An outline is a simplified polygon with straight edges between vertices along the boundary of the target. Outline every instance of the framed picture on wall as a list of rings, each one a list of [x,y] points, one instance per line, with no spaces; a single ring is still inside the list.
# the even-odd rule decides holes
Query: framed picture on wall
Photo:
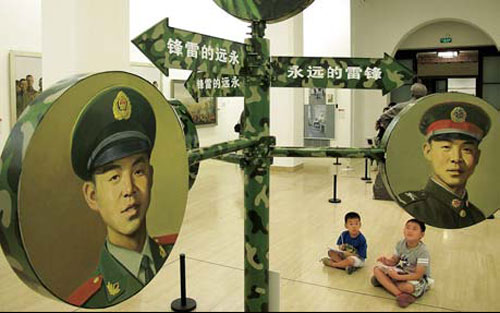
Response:
[[[304,105],[304,139],[335,139],[335,127],[334,129],[335,110],[334,105],[314,104]]]
[[[10,80],[9,84],[10,94],[10,123],[12,128],[17,120],[34,99],[43,91],[42,72],[42,64],[41,53],[20,51],[9,51],[9,62]]]
[[[330,89],[325,89],[326,95],[326,104],[336,104],[336,98],[335,89],[332,89],[328,88]]]
[[[130,66],[130,72],[139,76],[147,80],[157,88],[164,94],[162,74],[154,65],[150,63],[136,62],[131,62]]]
[[[170,93],[171,97],[182,102],[186,107],[191,115],[194,123],[198,126],[213,126],[217,125],[217,103],[215,97],[207,98],[200,98],[198,103],[196,102],[185,88],[184,85],[185,80],[171,80],[171,89]]]

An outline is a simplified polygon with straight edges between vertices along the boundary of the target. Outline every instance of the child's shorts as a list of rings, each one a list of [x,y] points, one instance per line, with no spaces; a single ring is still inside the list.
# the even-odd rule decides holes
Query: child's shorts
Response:
[[[357,256],[350,256],[346,258],[351,259],[354,261],[353,267],[354,266],[359,268],[364,266],[364,260],[363,260]]]
[[[424,292],[428,290],[430,286],[428,281],[425,277],[419,280],[414,280],[406,281],[414,287],[414,291],[412,294],[413,296],[417,298],[422,296],[424,293]]]

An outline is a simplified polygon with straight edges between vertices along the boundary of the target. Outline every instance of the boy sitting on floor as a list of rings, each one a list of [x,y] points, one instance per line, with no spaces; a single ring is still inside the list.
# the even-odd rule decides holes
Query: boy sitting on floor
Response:
[[[426,227],[424,223],[416,219],[411,219],[406,222],[404,230],[404,238],[397,243],[395,254],[389,258],[382,256],[376,260],[380,263],[374,267],[374,275],[371,279],[371,283],[377,287],[383,287],[396,297],[398,305],[402,307],[406,307],[417,300],[416,298],[421,297],[429,287],[432,281],[430,278],[430,255],[425,244],[421,240],[425,234]]]
[[[359,214],[355,212],[350,212],[345,215],[345,227],[347,230],[342,232],[337,241],[338,249],[329,249],[328,256],[321,259],[324,265],[336,268],[345,269],[349,275],[359,268],[363,267],[367,254],[367,243],[365,237],[360,231],[361,223],[361,219]]]

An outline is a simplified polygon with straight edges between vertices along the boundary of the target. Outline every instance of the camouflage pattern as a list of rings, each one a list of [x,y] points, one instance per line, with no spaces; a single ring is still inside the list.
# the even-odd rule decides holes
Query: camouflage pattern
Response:
[[[243,167],[244,165],[244,156],[240,154],[232,153],[227,154],[219,156],[213,158],[216,160],[218,160],[226,162],[240,165],[240,167]]]
[[[185,138],[186,148],[188,151],[193,150],[199,148],[199,140],[196,127],[189,112],[185,106],[180,101],[176,100],[168,100],[167,102],[173,107],[176,114],[182,126]],[[199,169],[199,163],[190,164],[189,165],[189,190],[193,186],[197,176]]]
[[[311,4],[315,0],[234,0],[214,0],[216,4],[230,14],[242,20],[251,22],[256,21],[264,21],[268,23],[273,23],[282,21],[292,17],[301,12]]]
[[[221,74],[238,75],[244,65],[245,55],[245,45],[240,43],[227,40],[173,28],[168,26],[168,17],[137,37],[132,41],[148,58],[158,69],[168,76],[168,68],[172,68]],[[204,47],[209,48],[206,52],[205,58],[203,52]],[[198,47],[192,49],[189,47]]]
[[[21,280],[32,289],[49,297],[55,297],[44,286],[37,276],[27,256],[22,239],[20,225],[18,218],[18,193],[23,160],[28,146],[35,131],[54,102],[72,86],[88,75],[76,75],[76,76],[60,81],[43,92],[30,104],[20,117],[14,126],[7,140],[1,156],[0,189],[0,243],[7,260],[14,271]]]
[[[237,151],[242,149],[251,147],[257,144],[257,140],[237,139],[238,140],[231,141],[197,149],[190,150],[188,153],[189,164],[192,165],[201,161],[204,160],[223,155],[228,153]]]
[[[243,91],[245,87],[245,81],[243,76],[220,75],[193,71],[184,85],[186,89],[197,102],[200,97],[243,97]]]
[[[272,62],[273,74],[271,83],[272,87],[307,87],[365,89],[382,89],[383,95],[395,89],[412,80],[415,74],[412,71],[396,61],[386,53],[383,59],[367,58],[291,57],[272,57]],[[347,71],[352,71],[350,76]],[[355,76],[357,72],[360,76]]]
[[[269,139],[270,115],[270,53],[269,40],[263,38],[266,25],[262,23],[252,23],[252,37],[245,41],[248,47],[247,60],[247,70],[244,108],[244,121],[241,133],[242,137],[248,139],[259,139],[259,144],[255,147],[244,150],[245,160],[244,171],[245,239],[244,249],[245,253],[245,285],[244,289],[245,299],[245,311],[269,311],[269,184],[271,159],[269,157],[270,145],[273,141]]]
[[[375,159],[379,161],[384,161],[385,149],[379,148],[344,148],[322,147],[313,148],[305,147],[271,147],[271,155],[274,157],[313,157],[324,158],[328,157],[351,158],[366,158]]]

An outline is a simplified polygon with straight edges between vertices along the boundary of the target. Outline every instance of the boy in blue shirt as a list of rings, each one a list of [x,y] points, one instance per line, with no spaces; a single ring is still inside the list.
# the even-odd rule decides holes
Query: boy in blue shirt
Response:
[[[367,256],[367,243],[365,237],[360,231],[361,223],[361,219],[359,214],[355,212],[350,212],[345,215],[345,227],[347,230],[342,232],[337,241],[338,250],[329,248],[328,257],[322,258],[323,264],[331,267],[345,269],[349,275],[359,268],[364,267],[364,262]]]

